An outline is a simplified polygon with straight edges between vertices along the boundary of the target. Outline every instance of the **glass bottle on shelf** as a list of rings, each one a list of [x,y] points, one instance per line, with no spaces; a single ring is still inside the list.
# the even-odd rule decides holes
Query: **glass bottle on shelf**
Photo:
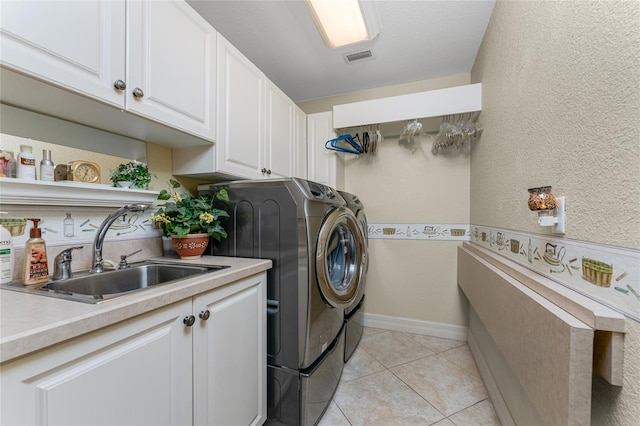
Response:
[[[67,211],[66,216],[66,217],[63,222],[63,233],[64,237],[73,237],[74,235],[74,220],[75,219],[71,218],[71,213]]]

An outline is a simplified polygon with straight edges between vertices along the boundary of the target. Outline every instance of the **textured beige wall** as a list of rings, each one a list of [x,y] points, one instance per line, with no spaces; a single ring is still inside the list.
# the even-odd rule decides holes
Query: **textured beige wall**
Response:
[[[625,247],[640,248],[640,100],[639,93],[640,71],[640,2],[498,2],[472,73],[472,81],[483,83],[483,111],[479,120],[484,127],[484,134],[472,153],[471,206],[472,223],[540,233],[546,232],[537,225],[534,214],[527,209],[527,188],[552,184],[554,194],[566,196],[566,237]]]
[[[391,123],[379,127],[385,139],[375,155],[358,157],[345,154],[345,190],[357,194],[364,204],[369,223],[469,223],[469,156],[464,154],[452,157],[432,156],[431,141],[426,135],[415,152],[399,145],[398,137],[405,123]],[[365,312],[374,314],[459,325],[467,325],[467,305],[457,286],[456,273],[456,250],[459,243],[443,241],[370,240],[370,266],[367,283]],[[301,107],[305,112],[330,111],[333,105],[407,93],[469,84],[469,73],[449,77],[414,83],[400,87],[381,88],[304,103]],[[431,120],[424,120],[425,126],[432,125]],[[436,130],[439,123],[436,119]]]
[[[526,205],[528,187],[552,184],[555,195],[565,195],[567,202],[567,238],[633,248],[640,248],[640,96],[640,2],[499,2],[496,6],[472,73],[472,81],[483,83],[483,111],[479,120],[485,129],[482,138],[473,149],[471,163],[471,223],[545,234]],[[596,379],[594,383],[592,424],[601,425],[632,425],[640,418],[640,325],[628,319],[625,347],[624,387],[616,388]]]

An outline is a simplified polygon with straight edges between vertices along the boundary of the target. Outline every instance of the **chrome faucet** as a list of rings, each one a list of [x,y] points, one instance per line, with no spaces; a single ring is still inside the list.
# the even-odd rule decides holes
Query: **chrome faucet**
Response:
[[[130,205],[126,205],[109,215],[102,223],[97,233],[93,243],[92,262],[90,273],[99,273],[103,272],[103,266],[102,249],[104,240],[107,232],[111,225],[121,216],[130,212],[144,212],[148,207],[148,205],[142,204],[132,204]]]
[[[54,262],[54,272],[52,276],[52,280],[65,280],[72,277],[72,272],[71,267],[72,257],[71,252],[74,250],[79,250],[83,248],[83,246],[79,246],[75,247],[72,247],[64,250],[55,257]]]

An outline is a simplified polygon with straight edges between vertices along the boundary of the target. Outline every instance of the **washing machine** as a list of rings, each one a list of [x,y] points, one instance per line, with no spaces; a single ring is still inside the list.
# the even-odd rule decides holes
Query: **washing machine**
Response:
[[[358,291],[351,305],[345,307],[345,331],[344,362],[346,363],[352,355],[360,341],[364,330],[363,311],[365,296],[366,277],[368,270],[369,263],[368,242],[368,226],[363,204],[356,195],[342,191],[338,191],[345,201],[348,207],[355,215],[361,230],[365,248],[364,263],[361,272],[361,276],[359,282]]]
[[[285,179],[229,182],[215,185],[201,185],[199,189],[203,192],[224,188],[228,191],[230,218],[225,227],[229,237],[221,242],[212,241],[211,254],[215,255],[271,259],[274,265],[267,273],[267,404],[268,424],[305,425],[316,424],[330,403],[341,376],[344,363],[344,308],[351,306],[358,295],[360,280],[365,262],[366,247],[358,220],[337,191],[322,184],[295,178]]]

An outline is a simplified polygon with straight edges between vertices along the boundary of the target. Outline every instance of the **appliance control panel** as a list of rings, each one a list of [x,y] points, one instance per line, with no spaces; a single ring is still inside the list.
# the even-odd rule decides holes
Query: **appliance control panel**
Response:
[[[309,191],[312,196],[317,199],[324,199],[325,197],[330,200],[336,197],[335,193],[332,188],[318,183],[314,182],[307,181]]]

